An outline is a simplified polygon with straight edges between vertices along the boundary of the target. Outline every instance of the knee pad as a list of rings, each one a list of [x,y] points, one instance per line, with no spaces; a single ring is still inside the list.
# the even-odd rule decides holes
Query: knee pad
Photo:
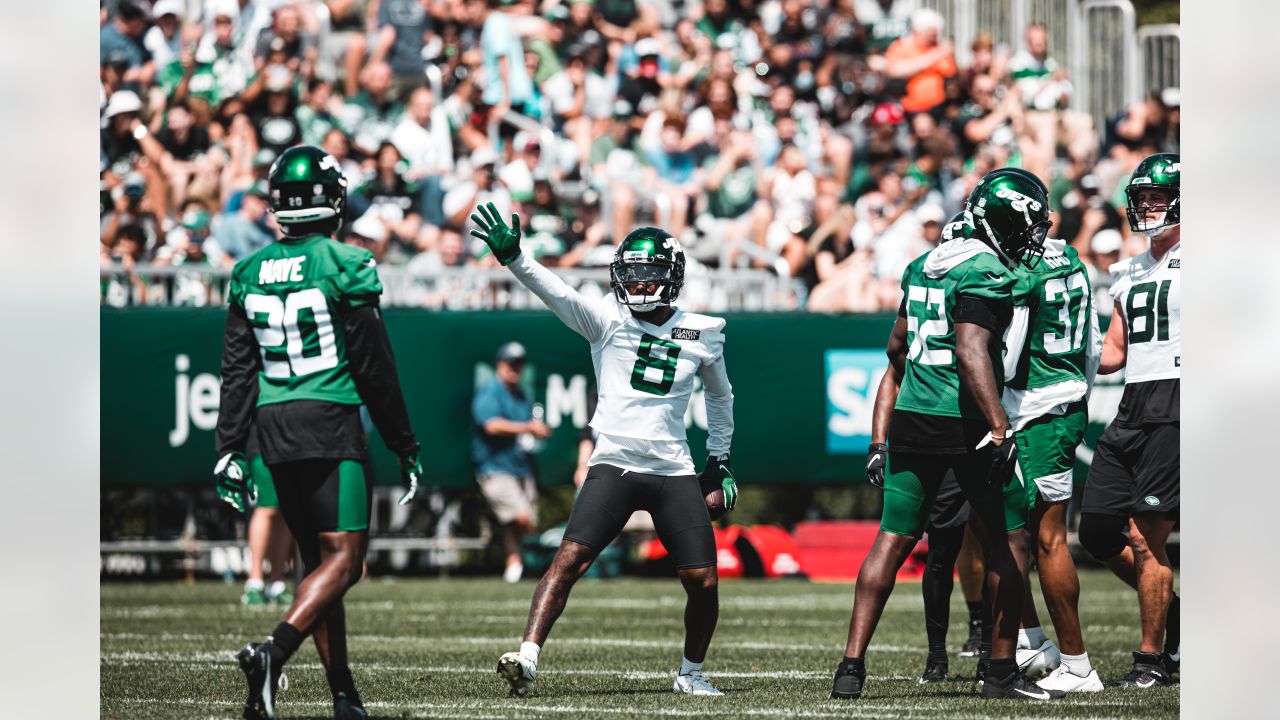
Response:
[[[1123,517],[1091,513],[1082,513],[1079,527],[1079,539],[1084,548],[1096,559],[1102,563],[1120,554],[1129,541],[1123,531],[1127,526],[1127,520]]]

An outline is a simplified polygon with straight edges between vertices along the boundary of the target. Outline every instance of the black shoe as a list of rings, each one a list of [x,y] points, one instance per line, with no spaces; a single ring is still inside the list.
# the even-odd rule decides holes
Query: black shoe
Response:
[[[1163,649],[1164,654],[1180,659],[1180,598],[1175,594],[1171,598],[1166,614],[1165,623],[1165,641]]]
[[[1171,677],[1175,674],[1179,672],[1180,666],[1180,654],[1171,654],[1168,652],[1163,652],[1160,657],[1161,663],[1165,670],[1166,674]]]
[[[1166,686],[1171,684],[1172,680],[1160,657],[1152,653],[1133,652],[1134,661],[1133,668],[1126,676],[1115,682],[1114,686],[1120,687],[1145,689],[1157,686]]]
[[[1060,690],[1051,690],[1043,688],[1031,682],[1020,672],[1015,672],[1002,680],[994,677],[988,677],[982,687],[981,694],[983,698],[1002,699],[1033,700],[1050,700],[1064,697],[1066,693]]]
[[[274,720],[275,691],[278,685],[284,687],[280,680],[283,669],[273,666],[270,650],[270,643],[249,643],[237,653],[240,668],[245,675],[250,690],[241,716],[246,720]]]
[[[968,638],[956,656],[963,658],[978,657],[980,653],[981,641],[980,635],[973,635]]]
[[[975,680],[979,686],[982,686],[984,682],[990,666],[990,658],[980,658],[975,671]]]
[[[338,692],[334,699],[334,720],[367,720],[368,716],[366,711],[358,697],[350,697],[344,692]]]
[[[865,670],[858,672],[843,663],[837,667],[830,699],[857,699],[861,696],[866,676]]]
[[[919,684],[940,683],[946,682],[948,678],[948,664],[945,658],[940,660],[935,658],[930,658],[926,664],[926,668],[918,680]]]

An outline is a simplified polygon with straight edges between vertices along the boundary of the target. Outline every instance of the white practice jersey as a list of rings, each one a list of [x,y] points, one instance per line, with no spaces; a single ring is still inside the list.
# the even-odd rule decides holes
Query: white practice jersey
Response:
[[[1181,330],[1180,317],[1181,282],[1180,275],[1180,242],[1171,248],[1158,260],[1153,259],[1150,251],[1112,265],[1110,271],[1112,278],[1110,293],[1119,306],[1119,313],[1111,322],[1125,322],[1127,335],[1126,384],[1168,379],[1180,379]]]
[[[697,377],[702,378],[708,428],[707,453],[714,456],[728,455],[733,431],[732,392],[723,360],[724,319],[677,310],[665,324],[657,326],[636,319],[629,309],[610,296],[599,300],[585,298],[524,253],[510,266],[516,277],[544,302],[566,325],[589,340],[599,399],[590,425],[600,436],[590,463],[608,463],[636,472],[668,476],[690,474],[696,472],[687,443],[684,419]]]

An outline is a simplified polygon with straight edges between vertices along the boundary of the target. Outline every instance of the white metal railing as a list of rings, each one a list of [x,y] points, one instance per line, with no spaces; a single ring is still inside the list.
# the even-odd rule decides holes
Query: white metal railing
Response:
[[[1136,33],[1141,65],[1139,75],[1142,85],[1140,91],[1160,90],[1180,86],[1180,26],[1176,24],[1160,24],[1140,27]]]
[[[378,273],[384,285],[383,304],[390,307],[422,307],[440,310],[491,310],[544,309],[544,304],[502,268],[445,268],[423,273],[405,267],[381,266]],[[226,268],[141,265],[128,270],[118,266],[101,268],[101,304],[117,307],[140,306],[216,306],[224,303],[231,270]],[[679,305],[690,310],[717,311],[777,311],[794,309],[795,299],[790,281],[773,271],[754,269],[715,270],[691,263],[687,270]],[[586,296],[600,298],[611,293],[607,268],[557,268],[552,270]]]
[[[1104,129],[1107,119],[1142,98],[1138,80],[1138,64],[1134,8],[1129,0],[1084,0],[1080,4],[1080,32],[1076,35],[1077,43],[1072,59],[1072,74],[1076,84],[1076,90],[1083,101],[1081,108],[1091,114],[1096,128]]]

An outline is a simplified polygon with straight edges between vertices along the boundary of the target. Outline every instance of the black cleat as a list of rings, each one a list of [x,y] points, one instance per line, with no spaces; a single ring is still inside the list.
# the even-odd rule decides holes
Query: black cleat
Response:
[[[270,643],[249,643],[237,653],[240,668],[245,675],[250,690],[241,716],[246,720],[274,720],[275,716],[274,706],[276,685],[285,686],[280,682],[281,668],[274,667],[270,652]]]
[[[982,697],[992,699],[1045,700],[1056,699],[1064,697],[1066,693],[1060,690],[1051,690],[1043,688],[1030,681],[1020,672],[1015,672],[1004,679],[998,679],[994,677],[988,677],[983,684],[981,692]]]
[[[1166,614],[1166,625],[1165,642],[1161,659],[1167,674],[1172,675],[1178,672],[1180,665],[1180,598],[1175,594],[1172,598]]]
[[[1151,653],[1133,652],[1134,661],[1133,669],[1125,676],[1112,685],[1118,687],[1145,689],[1158,686],[1166,686],[1172,684],[1172,679],[1160,656]]]
[[[981,657],[975,671],[975,680],[979,686],[982,686],[990,667],[990,657]]]
[[[931,658],[926,662],[926,668],[918,680],[918,684],[942,683],[947,681],[948,677],[948,663],[944,656],[942,660]]]
[[[957,657],[963,658],[978,657],[980,653],[981,639],[980,635],[971,635],[966,641],[959,652],[957,653]]]
[[[830,699],[856,699],[861,696],[866,677],[865,669],[860,672],[855,670],[842,662],[836,672]]]
[[[359,697],[350,697],[344,692],[338,692],[334,699],[334,720],[367,720],[368,716],[366,711]]]
[[[1171,677],[1175,674],[1179,672],[1180,666],[1180,654],[1172,654],[1165,652],[1160,655],[1161,662],[1167,675]]]

